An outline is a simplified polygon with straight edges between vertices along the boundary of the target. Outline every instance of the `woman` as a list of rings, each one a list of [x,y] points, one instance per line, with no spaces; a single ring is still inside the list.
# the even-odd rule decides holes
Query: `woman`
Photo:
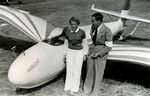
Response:
[[[62,34],[59,36],[62,37],[62,36],[66,38],[68,42],[68,47],[66,53],[66,75],[65,86],[64,90],[68,92],[71,92],[71,94],[74,94],[79,91],[80,81],[82,65],[84,56],[87,54],[88,48],[86,44],[85,42],[84,44],[82,43],[87,41],[84,39],[86,38],[85,31],[84,31],[78,27],[80,23],[80,21],[75,17],[71,17],[69,21],[70,27],[65,27],[63,30]]]

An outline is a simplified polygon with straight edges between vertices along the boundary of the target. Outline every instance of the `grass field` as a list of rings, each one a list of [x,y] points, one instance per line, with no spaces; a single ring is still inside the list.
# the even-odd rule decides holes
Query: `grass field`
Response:
[[[36,88],[25,90],[26,89],[21,89],[16,86],[12,84],[8,81],[7,74],[9,67],[15,58],[12,52],[10,51],[11,47],[16,46],[17,48],[16,53],[17,55],[24,50],[35,44],[35,42],[15,28],[11,26],[8,26],[4,28],[0,28],[0,96],[68,96],[63,90],[64,86],[63,75],[55,80]],[[68,19],[72,16],[77,16],[80,20],[82,25],[90,24],[90,13],[91,15],[90,7],[91,3],[95,1],[95,6],[98,8],[113,10],[113,11],[120,12],[123,5],[124,0],[67,0],[22,0],[24,4],[20,5],[11,3],[10,7],[19,8],[28,11],[34,15],[45,19],[56,26],[65,27],[63,26],[68,26]],[[150,68],[144,66],[140,66],[136,64],[131,64],[124,62],[108,62],[103,80],[101,94],[98,96],[150,96]],[[119,43],[136,45],[141,46],[150,47],[150,24],[140,24],[136,31],[131,38],[127,38],[127,40],[123,42],[119,41],[115,41],[114,43]],[[135,16],[139,16],[143,18],[150,19],[150,0],[131,0],[131,14]],[[136,21],[128,21],[128,27],[125,31],[124,35],[132,31],[135,25]],[[80,87],[79,96],[85,96]],[[109,17],[105,15],[104,21],[110,21]],[[82,81],[81,84],[82,87]]]

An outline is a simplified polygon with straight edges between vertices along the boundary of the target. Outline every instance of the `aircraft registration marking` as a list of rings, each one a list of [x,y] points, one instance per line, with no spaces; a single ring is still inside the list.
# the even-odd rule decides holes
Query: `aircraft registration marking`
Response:
[[[31,66],[28,66],[30,67],[26,70],[29,72],[35,68],[39,63],[39,59],[38,59],[34,62],[33,63]]]

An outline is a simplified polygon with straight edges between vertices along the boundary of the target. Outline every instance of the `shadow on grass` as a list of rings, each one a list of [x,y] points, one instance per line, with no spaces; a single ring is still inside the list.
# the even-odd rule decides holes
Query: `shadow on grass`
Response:
[[[113,79],[118,81],[130,83],[135,84],[141,85],[145,87],[150,88],[150,66],[147,66],[139,64],[132,63],[120,61],[112,61],[108,60],[106,66],[104,76],[104,78]],[[84,64],[82,71],[82,76],[83,80],[85,80],[86,68],[86,64]]]
[[[141,85],[145,87],[150,88],[150,66],[147,66],[139,64],[135,64],[127,62],[115,61],[108,61],[106,66],[104,78],[108,78],[124,82],[127,82],[135,84]]]
[[[46,86],[51,84],[57,81],[62,78],[64,78],[65,71],[63,71],[63,72],[59,74],[59,76],[52,80],[40,86],[33,88],[26,89],[22,88],[17,88],[16,90],[16,94],[19,95],[23,95],[31,93],[39,90],[43,88],[43,87],[47,87]],[[51,93],[53,93],[52,91]],[[65,81],[64,80],[64,82],[65,82]]]
[[[117,61],[108,61],[106,65],[105,74],[104,73],[104,78],[107,78],[117,80],[123,82],[129,83],[136,84],[149,88],[150,88],[150,75],[149,77],[150,73],[150,67],[149,67],[142,65],[135,64],[127,62]],[[42,85],[38,87],[28,89],[18,88],[16,90],[16,94],[18,95],[22,95],[31,93],[39,90],[46,86],[51,84],[62,78],[64,79],[65,77],[65,72],[62,72],[59,76],[51,81],[49,81],[49,82]],[[82,72],[82,79],[86,78],[85,77],[86,69],[85,71],[86,64],[84,64]],[[50,92],[53,93],[53,92],[54,91]],[[65,79],[64,82],[65,84]]]
[[[15,52],[19,53],[22,52],[22,51],[27,49],[35,44],[34,42],[30,42],[22,40],[9,37],[5,37],[0,35],[0,48],[2,48],[6,50],[11,50],[12,47],[16,46],[16,48]]]

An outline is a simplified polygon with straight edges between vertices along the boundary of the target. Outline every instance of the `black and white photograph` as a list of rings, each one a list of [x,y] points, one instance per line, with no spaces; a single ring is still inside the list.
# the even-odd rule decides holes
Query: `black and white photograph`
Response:
[[[150,96],[150,0],[0,0],[0,96]]]

